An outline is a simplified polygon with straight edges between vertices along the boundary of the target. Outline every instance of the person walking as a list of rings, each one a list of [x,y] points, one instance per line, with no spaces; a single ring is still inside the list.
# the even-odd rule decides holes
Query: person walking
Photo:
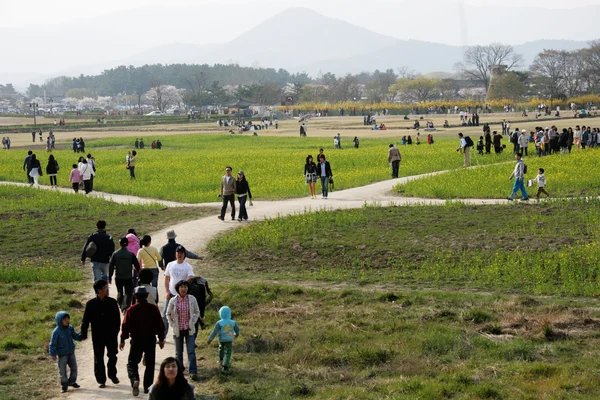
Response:
[[[43,176],[40,163],[35,154],[31,154],[30,165],[30,169],[29,174],[33,180],[33,183],[30,183],[30,185],[39,185],[39,177]]]
[[[87,161],[91,168],[92,169],[90,181],[90,192],[93,191],[93,185],[96,173],[96,163],[95,159],[91,154],[87,154]]]
[[[84,245],[81,256],[82,266],[85,266],[85,261],[88,256],[91,260],[93,276],[94,282],[101,279],[108,281],[109,266],[110,258],[114,251],[115,247],[112,237],[106,233],[106,221],[100,220],[96,222],[97,231],[89,236]]]
[[[168,242],[160,248],[159,253],[162,260],[162,264],[161,268],[164,269],[171,262],[176,260],[176,250],[179,246],[185,249],[185,258],[202,260],[204,258],[194,253],[187,249],[183,246],[175,241],[175,239],[177,236],[174,230],[167,231],[167,236]]]
[[[331,169],[330,164],[325,158],[325,154],[320,154],[319,159],[318,172],[320,177],[322,188],[322,198],[327,200],[328,196],[328,186],[329,180],[333,178],[333,175]]]
[[[128,376],[132,387],[132,393],[135,397],[139,395],[140,378],[138,368],[138,366],[143,356],[145,366],[144,377],[142,382],[144,394],[148,394],[154,379],[154,374],[157,338],[160,349],[164,347],[165,330],[160,312],[157,306],[148,302],[148,290],[143,285],[135,288],[134,295],[137,302],[126,311],[123,319],[121,331],[121,338],[119,349],[123,352],[127,338],[131,338],[127,367]]]
[[[125,236],[119,240],[120,249],[114,252],[111,257],[109,265],[109,284],[112,284],[112,277],[115,272],[115,281],[118,293],[117,296],[117,301],[123,313],[124,313],[131,304],[132,300],[133,288],[132,273],[134,269],[138,273],[140,268],[137,259],[135,255],[127,249],[128,240]]]
[[[54,155],[50,155],[48,159],[48,162],[46,168],[46,172],[47,174],[50,178],[50,183],[52,187],[57,187],[57,175],[59,168],[58,162],[55,160]]]
[[[509,179],[510,180],[514,178],[514,182],[513,189],[511,195],[507,199],[513,201],[518,191],[520,190],[522,195],[522,200],[527,201],[529,197],[524,185],[524,178],[526,171],[525,172],[526,167],[523,161],[520,153],[515,154],[516,163],[515,168]]]
[[[460,134],[459,132],[458,136],[460,140],[460,146],[457,150],[457,151],[461,150],[463,152],[464,160],[464,166],[469,168],[470,164],[470,147],[473,145],[472,140],[470,144],[461,132]]]
[[[484,136],[485,138],[485,153],[487,154],[491,154],[492,138],[491,134],[489,129],[487,129]]]
[[[142,247],[138,250],[137,255],[138,260],[142,269],[147,270],[151,272],[153,277],[151,281],[153,287],[157,287],[159,271],[159,267],[163,269],[162,258],[157,248],[151,245],[151,236],[145,234],[140,242]]]
[[[87,159],[81,157],[81,163],[80,170],[82,178],[84,185],[84,189],[86,194],[90,194],[91,190],[92,168],[88,163]]]
[[[253,205],[252,200],[252,195],[247,181],[243,170],[238,171],[237,181],[235,186],[235,190],[238,197],[239,205],[238,221],[248,220],[248,216],[246,208],[246,202],[249,198],[250,207]]]
[[[130,179],[135,180],[136,178],[135,174],[136,158],[137,153],[134,149],[129,156],[129,153],[127,159],[127,164],[129,171],[130,175]]]
[[[308,155],[306,159],[304,170],[305,181],[309,186],[310,193],[312,199],[316,199],[316,191],[317,171],[317,167],[313,160],[312,156]]]
[[[27,175],[27,180],[30,185],[32,185],[34,181],[32,177],[30,176],[31,166],[31,158],[33,154],[33,153],[30,149],[27,154],[28,154],[24,160],[23,167],[23,171],[25,171]]]
[[[388,156],[388,163],[391,164],[392,168],[392,178],[398,178],[399,174],[399,168],[401,160],[401,155],[399,149],[397,148],[392,144],[389,145]]]
[[[106,388],[107,373],[108,371],[108,377],[115,385],[119,383],[117,376],[117,368],[118,334],[120,329],[121,323],[119,307],[116,300],[108,296],[109,287],[107,281],[100,279],[95,282],[93,287],[97,296],[93,299],[89,300],[86,304],[81,327],[81,332],[82,340],[86,340],[88,330],[91,324],[94,359],[94,374],[97,382],[100,388]],[[104,358],[105,348],[108,361],[105,369]]]
[[[81,387],[77,383],[77,378],[78,372],[75,354],[75,345],[74,340],[81,341],[82,339],[81,335],[76,333],[74,328],[70,324],[70,317],[68,313],[64,311],[59,311],[56,315],[55,319],[57,327],[53,330],[49,345],[49,353],[53,360],[58,362],[59,373],[62,393],[66,393],[69,385],[75,388]],[[71,371],[67,377],[67,365]]]
[[[72,185],[72,187],[75,193],[78,193],[79,187],[80,182],[82,182],[82,178],[81,173],[77,165],[78,164],[73,164],[69,179]]]
[[[231,319],[231,309],[227,306],[222,306],[219,311],[219,315],[221,318],[215,325],[211,333],[208,338],[207,343],[209,345],[216,336],[218,337],[219,347],[219,363],[225,372],[228,371],[231,363],[232,347],[235,338],[239,336],[240,331],[236,321]]]
[[[224,220],[225,215],[227,208],[228,203],[230,203],[232,209],[231,214],[232,220],[235,220],[235,203],[236,181],[231,174],[232,168],[228,166],[225,168],[226,174],[221,178],[220,197],[222,198],[222,202],[221,214],[217,217],[221,220]]]
[[[176,295],[171,300],[167,309],[167,316],[169,323],[173,328],[173,332],[176,352],[176,357],[180,364],[183,365],[183,342],[186,341],[186,349],[188,360],[188,371],[192,380],[197,380],[197,363],[195,349],[195,325],[200,316],[199,308],[196,299],[192,296],[188,296],[190,285],[188,280],[181,280],[175,284]]]
[[[171,262],[167,265],[164,273],[165,299],[163,317],[163,321],[165,328],[165,337],[169,327],[169,321],[167,317],[167,313],[169,305],[171,299],[177,295],[177,291],[175,287],[178,282],[184,280],[189,280],[194,278],[193,267],[185,260],[186,256],[186,249],[180,245],[176,249],[176,260]]]
[[[539,168],[538,170],[538,174],[535,179],[538,185],[538,190],[536,196],[537,199],[539,199],[541,194],[542,193],[546,194],[547,197],[550,197],[548,193],[545,189],[546,184],[546,180],[544,172],[545,172],[543,168]]]
[[[527,135],[527,132],[524,128],[521,132],[520,136],[518,138],[518,146],[522,155],[528,156],[529,135]]]

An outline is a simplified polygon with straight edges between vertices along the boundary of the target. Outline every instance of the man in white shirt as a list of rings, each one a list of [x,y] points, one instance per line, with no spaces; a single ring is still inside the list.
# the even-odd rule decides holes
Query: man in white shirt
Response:
[[[529,197],[524,185],[525,165],[521,158],[521,154],[517,153],[515,156],[516,162],[515,168],[508,180],[515,178],[513,188],[511,195],[507,199],[513,201],[518,191],[520,190],[522,195],[522,201],[528,201]]]
[[[176,248],[176,260],[169,263],[164,271],[165,279],[165,301],[163,313],[163,321],[165,328],[165,338],[168,331],[168,322],[166,316],[168,305],[171,298],[177,295],[177,292],[175,286],[180,280],[190,280],[195,278],[192,266],[185,261],[186,249],[181,245]]]
[[[521,154],[527,156],[528,154],[529,135],[527,135],[527,130],[523,129],[518,139],[519,150]]]

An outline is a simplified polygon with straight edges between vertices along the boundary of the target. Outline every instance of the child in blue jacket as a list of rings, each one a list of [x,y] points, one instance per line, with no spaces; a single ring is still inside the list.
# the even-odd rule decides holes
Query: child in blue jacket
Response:
[[[231,320],[231,312],[229,306],[224,306],[219,309],[219,314],[221,318],[215,325],[214,328],[209,337],[207,342],[209,345],[218,333],[219,349],[219,362],[223,369],[223,371],[228,371],[229,369],[232,352],[232,345],[235,337],[239,336],[239,328],[235,320]]]
[[[53,330],[49,346],[49,352],[54,361],[58,360],[58,365],[61,384],[62,389],[62,393],[67,392],[68,385],[77,388],[81,387],[77,383],[77,364],[75,356],[75,345],[74,340],[81,341],[82,339],[81,335],[75,332],[75,330],[70,324],[70,316],[66,311],[61,311],[56,314],[56,323],[57,327]],[[68,378],[66,370],[69,365],[70,374]]]

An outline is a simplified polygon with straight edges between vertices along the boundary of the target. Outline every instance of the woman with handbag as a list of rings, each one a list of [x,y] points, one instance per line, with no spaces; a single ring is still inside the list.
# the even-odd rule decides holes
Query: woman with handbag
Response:
[[[29,174],[29,176],[33,179],[33,183],[29,184],[32,185],[39,185],[38,178],[43,175],[42,172],[40,163],[35,154],[31,154],[30,164],[31,168]]]
[[[317,171],[317,167],[313,160],[312,156],[308,155],[306,159],[304,170],[304,174],[306,181],[305,181],[309,186],[311,196],[312,200],[316,198],[316,191]]]

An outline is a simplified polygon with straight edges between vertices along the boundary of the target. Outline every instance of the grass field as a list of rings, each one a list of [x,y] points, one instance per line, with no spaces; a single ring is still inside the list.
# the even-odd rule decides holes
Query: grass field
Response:
[[[543,205],[466,206],[458,204],[441,207],[368,207],[364,209],[311,213],[270,220],[221,235],[209,245],[212,266],[206,271],[209,279],[231,283],[215,285],[216,300],[210,307],[207,320],[216,320],[216,309],[224,304],[230,305],[243,333],[234,346],[234,372],[229,376],[220,375],[212,365],[216,349],[204,347],[198,352],[207,358],[209,367],[201,371],[205,398],[260,399],[416,398],[421,399],[594,399],[600,395],[595,379],[597,372],[599,311],[597,297],[600,290],[598,268],[598,201],[549,202]]]
[[[131,138],[113,138],[89,142],[85,151],[93,154],[97,163],[97,176],[94,182],[95,190],[194,203],[215,201],[225,166],[230,165],[235,171],[244,170],[254,196],[258,199],[278,199],[305,196],[308,191],[304,181],[303,170],[306,156],[310,154],[316,157],[320,148],[324,148],[335,177],[336,189],[355,187],[390,178],[390,172],[387,160],[387,149],[391,139],[363,139],[359,149],[352,148],[351,138],[343,137],[341,150],[333,150],[332,140],[320,138],[308,138],[270,137],[181,135],[170,137],[165,144],[169,147],[162,150],[138,150],[136,172],[137,180],[132,182],[125,167],[125,158]],[[437,139],[434,145],[400,146],[403,158],[400,170],[401,176],[405,176],[461,167],[462,156],[456,153],[457,139]],[[3,153],[0,168],[0,180],[25,181],[26,177],[22,169],[25,153],[11,151]],[[69,187],[67,178],[71,164],[77,161],[78,155],[71,151],[60,150],[53,153],[61,168],[58,178],[59,185]],[[509,154],[498,157],[482,159],[482,164],[510,160]],[[47,153],[37,152],[44,167],[47,163]],[[49,183],[48,178],[42,177],[41,182]]]
[[[411,196],[448,199],[465,198],[502,198],[508,196],[512,190],[512,181],[507,180],[513,171],[515,162],[472,169],[456,169],[444,174],[409,182],[396,188],[399,194]],[[564,155],[558,154],[542,157],[532,156],[522,158],[529,169],[525,180],[535,179],[539,168],[544,168],[547,183],[546,190],[554,197],[567,197],[598,196],[600,192],[600,171],[597,167],[600,151],[596,148]],[[538,185],[534,182],[532,187],[526,188],[530,195],[536,195]],[[496,155],[478,156],[478,160],[494,158]]]
[[[56,390],[56,366],[47,355],[47,346],[55,321],[54,317],[57,311],[69,309],[72,313],[72,325],[79,326],[84,300],[88,298],[91,288],[91,267],[81,267],[79,259],[86,236],[95,231],[95,222],[99,219],[105,219],[108,225],[107,230],[115,239],[124,236],[128,228],[133,227],[141,234],[153,231],[168,225],[175,221],[197,218],[209,214],[206,208],[187,208],[169,209],[159,206],[123,205],[99,199],[28,188],[0,186],[0,252],[2,256],[0,263],[0,399],[47,398],[52,389]],[[155,238],[156,244],[166,242],[166,238]]]

